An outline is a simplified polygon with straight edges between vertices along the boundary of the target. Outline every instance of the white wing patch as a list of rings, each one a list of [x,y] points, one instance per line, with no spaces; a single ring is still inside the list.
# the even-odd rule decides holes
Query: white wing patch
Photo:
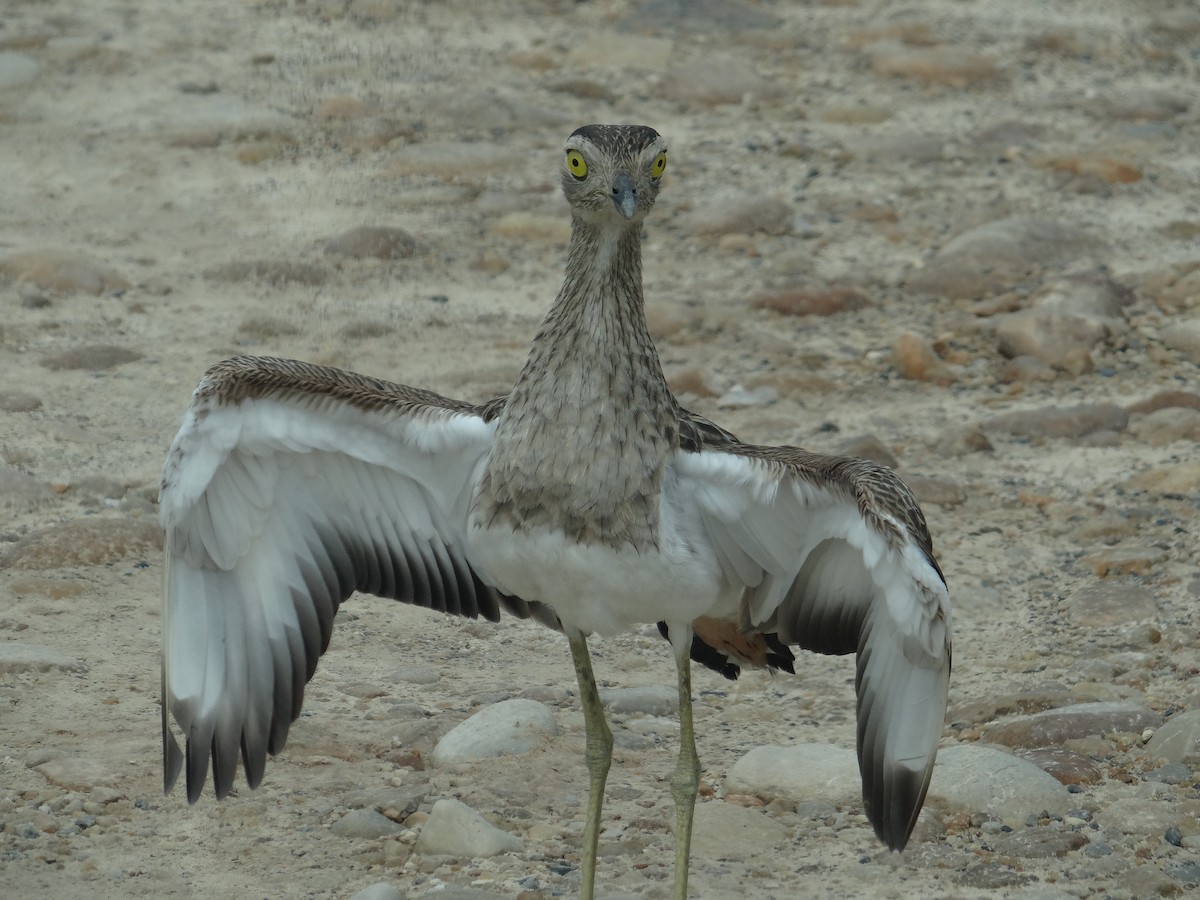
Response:
[[[932,562],[897,516],[883,507],[873,512],[896,532],[888,535],[864,516],[850,487],[816,477],[787,464],[737,454],[736,450],[677,454],[674,459],[676,501],[707,538],[727,586],[719,594],[732,606],[710,613],[740,623],[741,629],[775,633],[781,641],[819,652],[858,654],[858,748],[866,809],[879,837],[895,850],[904,847],[925,796],[944,722],[950,663],[950,613],[947,589]]]
[[[498,602],[527,615],[530,611],[481,583],[467,560],[465,529],[472,490],[495,427],[476,416],[432,408],[421,415],[367,411],[319,394],[245,400],[234,405],[199,390],[167,458],[160,508],[167,553],[163,663],[164,747],[168,789],[185,760],[168,728],[168,710],[185,736],[189,799],[196,799],[206,778],[210,754],[218,796],[228,793],[241,754],[252,786],[261,778],[266,754],[281,749],[290,723],[299,713],[304,687],[327,643],[338,604],[356,587],[466,615],[495,615]]]

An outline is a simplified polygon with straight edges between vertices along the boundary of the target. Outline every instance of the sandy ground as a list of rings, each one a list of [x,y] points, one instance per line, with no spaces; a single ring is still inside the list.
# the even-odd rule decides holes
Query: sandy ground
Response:
[[[1200,290],[1185,281],[1200,235],[1200,18],[1186,2],[866,2],[719,4],[332,0],[188,4],[9,0],[0,18],[0,641],[47,646],[81,664],[0,671],[0,893],[7,897],[188,896],[343,897],[383,880],[410,896],[548,896],[574,893],[583,788],[582,729],[565,642],[532,624],[459,622],[361,596],[346,605],[290,743],[259,791],[195,805],[161,793],[158,730],[159,557],[154,514],[160,464],[195,382],[210,363],[241,352],[301,357],[480,401],[507,390],[560,276],[567,218],[553,175],[562,138],[585,121],[646,121],[668,137],[672,165],[646,243],[646,289],[665,367],[684,402],[749,439],[834,450],[860,434],[878,438],[918,486],[956,607],[955,665],[946,745],[979,738],[998,717],[1083,700],[1125,700],[1165,714],[1197,707],[1197,448],[1185,419],[1162,439],[1133,417],[1064,436],[976,429],[1004,413],[1087,403],[1125,410],[1165,389],[1196,392],[1200,377],[1183,322],[1196,320]],[[693,865],[694,897],[1143,896],[1183,891],[1196,864],[1199,802],[1192,769],[1171,785],[1150,782],[1140,735],[1095,736],[1086,747],[1098,770],[1079,798],[1100,829],[1076,824],[1109,854],[997,852],[976,818],[931,804],[906,855],[886,856],[854,803],[823,816],[778,801],[761,813],[784,829],[782,841],[740,845],[723,861],[719,811]],[[796,679],[749,674],[736,684],[698,673],[697,721],[706,797],[719,801],[729,766],[760,743],[853,743],[853,660],[805,658]],[[614,895],[669,895],[671,728],[620,723],[600,881]],[[1013,364],[978,312],[1020,308],[1047,278],[1103,266],[1131,294],[1121,321],[1059,367]],[[948,240],[972,227],[1013,216],[1044,218],[1079,238],[1022,274],[978,291],[919,286]],[[561,734],[531,754],[444,773],[405,766],[480,705],[518,695],[558,704]],[[423,814],[437,797],[453,795],[524,840],[525,852],[472,862],[408,856]],[[426,799],[398,837],[370,841],[330,833],[356,792],[423,786]],[[596,643],[598,676],[617,687],[673,683],[670,656],[655,635],[639,634]],[[828,317],[784,315],[750,302],[769,293],[824,298],[842,310]],[[358,226],[402,227],[417,245],[369,246],[328,244]],[[1120,828],[1113,803],[1142,800],[1146,827]],[[1086,599],[1107,584],[1118,599],[1097,613]],[[917,363],[892,346],[911,331]]]

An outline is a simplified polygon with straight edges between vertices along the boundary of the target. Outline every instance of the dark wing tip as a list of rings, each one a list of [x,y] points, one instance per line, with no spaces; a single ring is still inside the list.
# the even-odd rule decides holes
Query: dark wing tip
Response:
[[[740,666],[730,661],[728,657],[705,642],[697,636],[693,634],[689,655],[692,660],[716,672],[729,680],[737,680],[740,675]],[[668,624],[661,620],[657,625],[659,632],[665,639],[670,640]]]
[[[900,852],[905,848],[914,828],[924,801],[929,781],[928,776],[904,767],[893,767],[883,773],[879,783],[870,787],[864,783],[863,801],[866,814],[878,838],[893,851]]]

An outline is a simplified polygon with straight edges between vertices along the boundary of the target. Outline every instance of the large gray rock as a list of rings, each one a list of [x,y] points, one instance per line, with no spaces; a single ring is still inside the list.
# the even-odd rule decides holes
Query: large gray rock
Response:
[[[362,889],[351,896],[350,900],[403,900],[404,895],[394,886],[386,882],[380,882]]]
[[[1200,710],[1192,710],[1174,715],[1157,729],[1145,746],[1145,753],[1152,758],[1164,758],[1170,762],[1180,762],[1200,756]]]
[[[9,641],[0,642],[0,673],[43,672],[54,670],[76,673],[87,672],[87,666],[78,660],[68,656],[50,647],[37,644]]]
[[[979,744],[958,744],[939,751],[927,799],[953,812],[986,813],[1005,819],[1020,819],[1046,811],[1060,815],[1065,814],[1073,802],[1065,786],[1033,763],[1016,757],[999,749]]]
[[[0,89],[20,87],[33,82],[38,76],[40,67],[36,60],[23,54],[12,52],[0,52]]]
[[[1068,740],[1119,732],[1141,733],[1145,728],[1157,728],[1162,722],[1162,716],[1140,704],[1120,702],[1090,702],[1046,710],[1033,715],[1018,717],[989,729],[986,734],[987,740],[1013,747],[1033,748],[1059,745]]]
[[[675,688],[662,685],[651,685],[628,688],[600,689],[600,698],[605,707],[615,714],[620,715],[637,714],[659,716],[670,716],[678,711],[678,692]]]
[[[1069,406],[1049,406],[1036,409],[1015,411],[997,416],[983,423],[984,431],[1000,431],[1020,437],[1037,438],[1079,438],[1101,431],[1119,432],[1125,429],[1129,420],[1128,412],[1118,405],[1107,403],[1098,403]]]
[[[809,744],[792,746],[763,745],[750,751],[732,766],[726,780],[726,792],[756,795],[768,800],[781,797],[798,801],[820,801],[836,804],[855,803],[861,800],[861,784],[856,756],[853,750],[829,744]]]
[[[979,297],[991,292],[1006,289],[1047,266],[1066,264],[1097,249],[1100,244],[1077,227],[1060,222],[1031,217],[1010,217],[981,225],[963,232],[945,244],[923,268],[911,272],[906,282],[911,289],[956,298]]]
[[[365,839],[372,839],[397,833],[403,830],[403,826],[395,822],[372,809],[356,809],[348,813],[330,826],[330,830],[341,837]]]
[[[431,761],[435,767],[526,752],[541,744],[545,739],[558,733],[554,710],[542,703],[525,699],[511,699],[485,708],[458,725],[441,738],[433,750]]]
[[[465,804],[450,798],[443,798],[435,803],[414,847],[416,853],[427,855],[447,855],[466,858],[489,857],[506,852],[519,852],[523,845],[519,838],[494,826]]]

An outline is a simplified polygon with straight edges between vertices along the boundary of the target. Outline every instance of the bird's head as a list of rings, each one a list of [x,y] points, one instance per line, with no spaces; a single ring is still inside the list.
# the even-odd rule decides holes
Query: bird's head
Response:
[[[642,219],[654,203],[666,165],[666,142],[653,128],[640,125],[585,125],[572,132],[565,145],[562,172],[563,189],[574,215],[595,225],[625,225]]]

